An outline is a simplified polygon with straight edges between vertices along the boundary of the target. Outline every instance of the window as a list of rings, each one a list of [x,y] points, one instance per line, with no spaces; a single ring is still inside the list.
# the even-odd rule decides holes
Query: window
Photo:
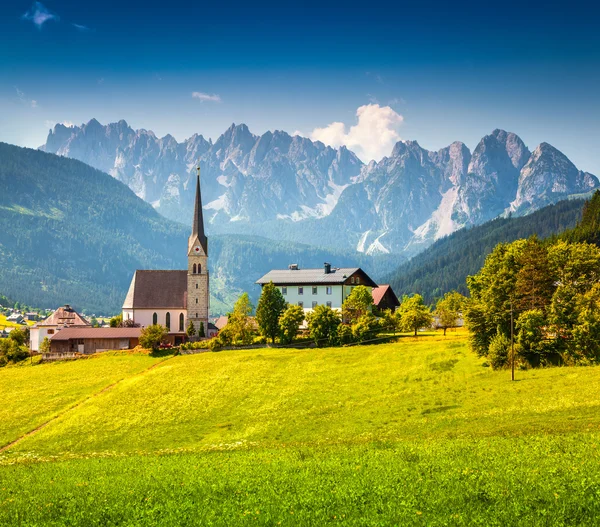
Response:
[[[196,274],[197,269],[196,264],[193,264],[193,274]]]
[[[327,301],[326,304],[326,306],[330,308],[332,307],[332,303],[331,301]]]
[[[153,325],[156,325],[158,322],[157,313],[154,313],[153,316],[152,321],[153,319]]]
[[[303,308],[303,301],[299,301],[298,304],[298,306]]]
[[[287,295],[287,288],[286,286],[282,286],[282,293],[283,295]]]
[[[326,293],[327,295],[331,295],[332,293],[332,288],[331,286],[327,286],[326,289]]]
[[[359,284],[360,282],[360,278],[358,277],[356,277],[356,284]]]
[[[201,272],[201,264],[198,264],[198,274],[201,274],[202,270]]]
[[[170,330],[171,324],[171,319],[170,314],[171,313],[167,312],[166,317],[166,327],[169,331]]]
[[[351,283],[354,284],[355,282],[355,278],[353,277],[351,277]]]
[[[197,289],[198,289],[199,286],[197,282],[195,285],[196,290]]]
[[[318,287],[314,286],[312,288],[312,293],[313,295],[317,295],[318,293]]]
[[[198,304],[198,298],[196,298],[195,301],[196,304]]]
[[[312,308],[315,309],[317,307],[318,303],[317,301],[313,301],[312,304]]]
[[[184,315],[182,312],[179,317],[179,331],[182,332],[184,331]]]
[[[303,295],[303,287],[298,287],[298,293],[299,295]]]
[[[48,331],[47,329],[47,334],[54,334],[55,331],[53,329],[49,329]]]

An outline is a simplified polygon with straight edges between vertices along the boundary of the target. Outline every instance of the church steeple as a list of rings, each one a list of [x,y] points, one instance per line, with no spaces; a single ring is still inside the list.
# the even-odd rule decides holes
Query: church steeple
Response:
[[[197,181],[195,201],[193,222],[192,227],[192,233],[190,237],[190,246],[197,238],[206,256],[208,255],[207,244],[207,239],[204,230],[201,193],[200,186],[200,165],[197,168]]]

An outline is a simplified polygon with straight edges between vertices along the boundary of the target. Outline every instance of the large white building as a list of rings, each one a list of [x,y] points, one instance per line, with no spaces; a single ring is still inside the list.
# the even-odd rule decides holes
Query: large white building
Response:
[[[188,240],[188,270],[137,270],[134,274],[122,310],[123,322],[130,321],[143,327],[155,324],[160,324],[168,328],[173,343],[177,345],[185,340],[187,326],[191,320],[197,332],[202,324],[207,337],[216,335],[216,327],[209,323],[209,276],[207,263],[208,259],[208,241],[204,231],[200,185],[200,177],[198,173],[192,232]]]
[[[46,319],[36,324],[30,328],[30,347],[32,351],[39,352],[39,346],[47,336],[50,340],[57,333],[63,329],[68,328],[91,328],[91,324],[69,305],[66,305],[59,308]]]
[[[354,287],[361,285],[376,289],[377,285],[361,268],[334,268],[327,262],[322,268],[312,269],[300,269],[298,265],[293,264],[283,270],[272,270],[259,279],[256,283],[262,286],[270,282],[279,288],[288,303],[301,306],[305,312],[310,312],[318,305],[325,305],[340,311],[343,303]]]

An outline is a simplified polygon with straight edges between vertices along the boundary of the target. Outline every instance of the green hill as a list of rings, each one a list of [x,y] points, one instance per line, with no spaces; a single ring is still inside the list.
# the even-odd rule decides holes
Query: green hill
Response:
[[[119,311],[134,271],[138,269],[171,269],[186,268],[188,228],[164,218],[123,184],[108,175],[78,161],[0,142],[0,293],[27,305],[51,308],[67,303],[90,312],[112,314]],[[293,262],[306,266],[321,266],[325,260],[337,265],[360,265],[378,277],[398,263],[393,257],[375,261],[363,255],[317,248],[306,245],[272,241],[255,236],[210,236],[211,311],[214,316],[230,309],[237,296],[246,289],[255,300],[260,292],[254,281],[273,267],[284,267]]]
[[[509,242],[534,235],[543,238],[557,234],[575,226],[580,219],[585,201],[580,199],[562,201],[539,210],[527,216],[519,217],[498,218],[479,226],[460,230],[437,241],[424,251],[403,264],[382,281],[390,283],[398,296],[420,293],[428,303],[440,297],[446,292],[455,290],[467,295],[466,277],[475,274],[481,269],[486,257],[499,242]]]
[[[0,453],[0,524],[111,525],[325,525],[593,525],[600,514],[600,449],[599,368],[559,368],[517,371],[518,382],[510,383],[510,373],[482,367],[482,360],[467,350],[465,334],[453,331],[447,336],[403,337],[398,344],[305,350],[263,349],[156,358],[143,355],[111,353],[78,362],[5,368],[0,371],[0,443],[10,446]]]

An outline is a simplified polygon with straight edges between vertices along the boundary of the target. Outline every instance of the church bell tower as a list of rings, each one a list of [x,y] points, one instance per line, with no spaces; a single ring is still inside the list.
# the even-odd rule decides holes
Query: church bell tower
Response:
[[[187,310],[188,323],[192,320],[197,334],[203,322],[205,335],[208,334],[209,300],[209,276],[207,267],[208,253],[208,242],[204,231],[200,182],[200,167],[198,166],[197,182],[192,232],[188,241]]]

